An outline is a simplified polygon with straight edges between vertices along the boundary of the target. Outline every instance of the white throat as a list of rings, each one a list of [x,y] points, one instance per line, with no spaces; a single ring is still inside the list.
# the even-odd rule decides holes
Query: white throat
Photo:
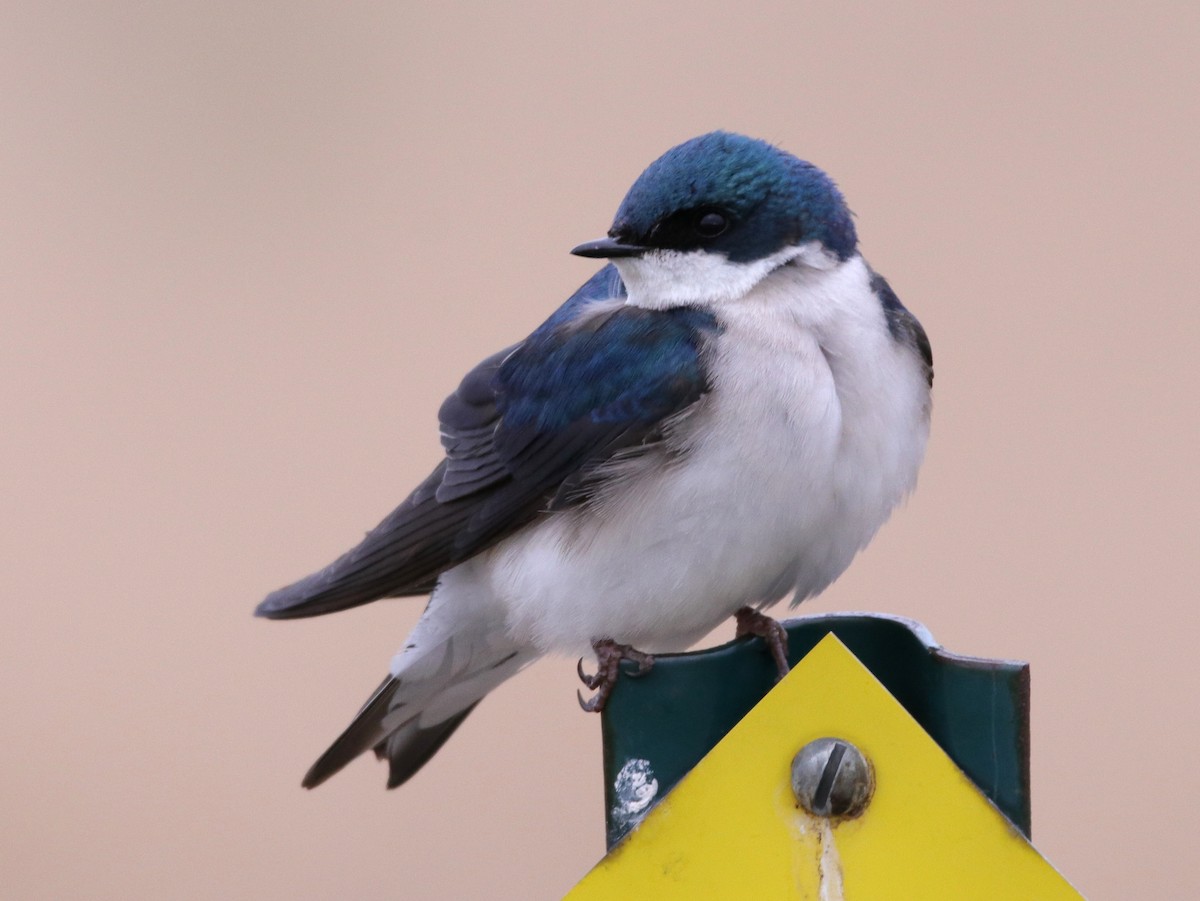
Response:
[[[730,261],[724,255],[702,251],[653,250],[639,257],[613,259],[627,290],[629,304],[650,309],[664,309],[681,306],[711,306],[738,300],[746,295],[769,274],[790,261],[813,269],[826,270],[837,266],[838,260],[817,242],[788,246],[765,258],[743,263]]]

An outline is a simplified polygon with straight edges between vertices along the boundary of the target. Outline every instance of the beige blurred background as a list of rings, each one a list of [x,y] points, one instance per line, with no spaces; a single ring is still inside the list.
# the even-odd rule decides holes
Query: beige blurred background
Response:
[[[844,577],[807,610],[876,609],[917,617],[952,651],[1033,661],[1034,833],[1038,847],[1092,899],[1198,897],[1197,541],[1198,170],[1198,4],[834,4],[542,3],[504,12],[479,4],[210,2],[6,3],[0,35],[0,392],[5,626],[0,646],[0,895],[16,898],[558,898],[603,852],[599,722],[576,709],[573,660],[546,661],[494,694],[422,774],[400,792],[384,792],[385,767],[364,759],[312,794],[299,789],[300,775],[367,697],[422,605],[399,600],[296,624],[251,619],[263,593],[328,562],[392,507],[437,459],[436,407],[466,367],[533,328],[594,269],[566,250],[603,233],[629,182],[666,147],[717,126],[768,138],[830,170],[856,209],[864,251],[929,329],[937,363],[934,435],[918,492]]]

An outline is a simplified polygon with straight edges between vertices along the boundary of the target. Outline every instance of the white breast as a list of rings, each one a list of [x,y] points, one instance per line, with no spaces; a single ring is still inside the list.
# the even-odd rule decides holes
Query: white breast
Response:
[[[826,270],[797,265],[780,267],[745,296],[714,308],[723,331],[712,349],[712,391],[675,430],[685,452],[672,466],[655,459],[616,486],[597,508],[555,515],[503,542],[490,553],[491,592],[508,612],[509,632],[544,649],[579,652],[593,639],[608,637],[654,652],[690,645],[744,604],[769,604],[792,592],[797,601],[821,591],[843,571],[914,484],[928,433],[929,392],[916,354],[890,337],[881,305],[869,287],[869,272],[860,257]]]

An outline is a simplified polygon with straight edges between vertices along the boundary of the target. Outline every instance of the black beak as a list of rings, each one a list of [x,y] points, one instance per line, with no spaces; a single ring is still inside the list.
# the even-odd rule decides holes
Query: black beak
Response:
[[[605,238],[585,243],[571,249],[570,254],[590,258],[604,258],[608,259],[639,256],[645,253],[649,248],[640,245],[626,244],[612,238]]]

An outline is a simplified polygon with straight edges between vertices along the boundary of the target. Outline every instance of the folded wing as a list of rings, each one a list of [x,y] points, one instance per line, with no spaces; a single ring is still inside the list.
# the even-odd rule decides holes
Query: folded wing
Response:
[[[427,479],[355,547],[323,569],[266,597],[255,613],[275,620],[320,615],[384,598],[428,593],[442,572],[489,547],[535,519],[578,500],[572,489],[615,454],[657,440],[663,422],[693,405],[709,388],[703,351],[717,327],[710,313],[692,309],[648,310],[624,305],[625,289],[612,265],[601,270],[525,341],[489,357],[469,373],[439,411],[445,458]]]

